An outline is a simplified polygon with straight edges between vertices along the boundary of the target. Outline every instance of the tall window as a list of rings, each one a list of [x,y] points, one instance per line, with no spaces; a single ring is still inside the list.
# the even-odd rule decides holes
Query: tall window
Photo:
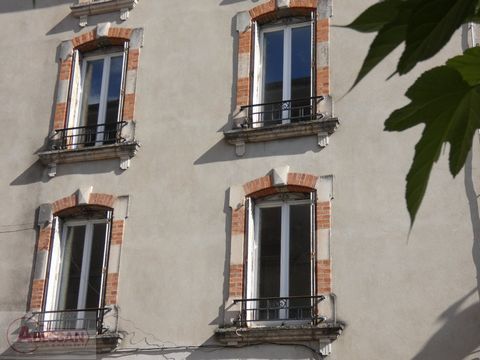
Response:
[[[77,60],[75,65],[71,91],[72,103],[71,115],[68,128],[73,128],[69,135],[69,144],[74,147],[95,146],[115,143],[119,134],[123,101],[122,91],[126,64],[126,51],[119,47],[111,47],[107,51],[101,50],[81,55],[75,52]]]
[[[313,194],[291,193],[262,200],[249,205],[250,209],[249,232],[249,267],[247,293],[248,298],[260,300],[250,304],[257,310],[250,313],[251,320],[306,319],[312,316],[309,296],[313,294],[313,283],[311,255],[313,251]]]
[[[262,104],[263,108],[256,110],[262,113],[253,120],[263,125],[268,125],[301,121],[306,119],[311,115],[312,77],[312,24],[303,22],[289,25],[266,26],[259,29],[257,40],[255,66],[255,88],[254,103]]]
[[[102,211],[97,211],[87,214],[89,216],[66,218],[63,222],[60,218],[56,218],[55,231],[51,253],[46,304],[47,317],[51,317],[46,322],[53,330],[75,328],[90,328],[95,329],[96,325],[97,310],[102,306],[107,260],[106,256],[110,230],[110,212]]]

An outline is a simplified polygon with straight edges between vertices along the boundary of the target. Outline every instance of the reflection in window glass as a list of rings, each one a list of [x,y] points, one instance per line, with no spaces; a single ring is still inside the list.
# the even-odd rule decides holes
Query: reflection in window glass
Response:
[[[292,101],[290,118],[292,122],[304,120],[308,120],[308,116],[310,115],[310,100],[307,99],[311,96],[311,26],[304,26],[306,27],[292,28],[292,39],[291,52],[292,56],[291,67],[291,97]]]
[[[85,59],[83,67],[82,90],[82,98],[79,113],[79,122],[77,126],[86,127],[78,132],[76,142],[85,146],[90,146],[106,144],[115,142],[120,103],[123,66],[123,55],[107,55],[98,59]]]

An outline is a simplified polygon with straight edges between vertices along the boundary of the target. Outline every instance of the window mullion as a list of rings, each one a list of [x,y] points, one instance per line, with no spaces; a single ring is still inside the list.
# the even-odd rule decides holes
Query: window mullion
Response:
[[[282,206],[281,221],[281,249],[280,272],[280,297],[287,297],[289,294],[289,235],[290,231],[289,216],[290,210],[289,206],[285,202]]]
[[[311,234],[310,241],[310,259],[311,281],[311,295],[315,295],[316,279],[316,270],[315,272],[316,264],[316,226],[315,211],[316,195],[314,191],[310,195],[310,230]]]
[[[283,71],[283,88],[282,101],[291,101],[291,39],[291,27],[286,27],[284,30],[284,51],[283,58],[284,56]],[[285,107],[282,114],[282,123],[290,123],[290,111],[289,107]]]
[[[250,282],[249,296],[254,298],[259,296],[258,295],[259,284],[258,279],[259,267],[260,265],[259,260],[260,256],[259,251],[260,221],[260,211],[253,212],[252,206],[250,206],[251,209],[249,215],[249,225],[254,222],[255,225],[252,227],[249,226],[249,238],[251,241],[249,245],[251,258],[251,263],[249,264],[251,277]],[[250,228],[254,228],[251,231]]]
[[[51,245],[51,250],[48,273],[48,284],[46,300],[45,310],[48,311],[54,310],[57,306],[56,301],[59,287],[58,284],[60,276],[59,272],[61,260],[60,235],[60,231],[61,227],[59,218],[55,217],[52,223],[52,227],[53,235]]]
[[[121,122],[123,118],[123,108],[126,89],[126,82],[127,66],[129,50],[129,42],[125,42],[124,44],[123,57],[122,67],[121,82],[119,105],[117,118],[117,122]]]
[[[90,266],[91,252],[92,248],[93,230],[93,223],[87,223],[86,228],[84,242],[84,246],[82,264],[80,280],[78,300],[77,304],[77,308],[81,309],[85,308],[88,289],[88,282]]]
[[[112,216],[112,212],[108,212],[107,219],[108,217],[108,221],[106,224],[105,241],[104,250],[103,248],[104,253],[102,267],[101,283],[100,287],[99,304],[98,303],[99,309],[103,304],[105,291],[108,263],[111,234]]]
[[[97,120],[96,139],[96,145],[102,145],[103,143],[105,127],[100,125],[105,124],[106,111],[107,109],[108,87],[110,68],[110,61],[112,57],[108,56],[104,58],[102,78],[99,107],[99,112]]]
[[[289,297],[289,236],[290,232],[289,225],[290,209],[288,204],[284,203],[282,206],[281,219],[281,242],[280,265],[280,297]],[[279,315],[280,319],[284,319],[288,318],[288,301],[279,303],[287,308],[279,309]]]

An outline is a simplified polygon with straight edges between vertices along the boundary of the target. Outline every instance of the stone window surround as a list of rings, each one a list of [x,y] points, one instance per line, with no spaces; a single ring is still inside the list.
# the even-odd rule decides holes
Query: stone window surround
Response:
[[[123,105],[123,115],[122,119],[126,124],[121,131],[121,136],[126,140],[121,143],[109,145],[86,147],[79,149],[65,149],[61,150],[49,149],[38,154],[42,163],[48,167],[48,175],[53,178],[56,174],[57,164],[118,158],[120,162],[120,167],[123,171],[129,167],[131,158],[136,154],[140,145],[135,139],[135,123],[134,114],[136,95],[136,82],[140,50],[143,45],[143,28],[127,28],[113,27],[111,23],[100,23],[94,29],[79,35],[70,40],[65,41],[61,44],[59,54],[59,71],[57,89],[57,95],[54,113],[53,133],[48,138],[54,138],[55,130],[64,128],[70,117],[70,113],[77,109],[71,109],[69,102],[72,71],[72,63],[74,51],[87,52],[107,43],[118,45],[128,42],[129,46],[125,80],[125,85]]]
[[[289,165],[272,169],[267,175],[248,182],[242,185],[236,185],[229,188],[229,206],[232,212],[231,219],[231,240],[229,266],[229,296],[225,304],[224,323],[216,332],[217,340],[232,345],[263,341],[282,342],[319,340],[322,345],[322,350],[328,353],[331,349],[330,345],[343,331],[344,325],[336,321],[335,295],[332,291],[332,263],[330,253],[331,221],[331,202],[333,198],[333,175],[319,176],[309,174],[290,172]],[[233,300],[245,297],[245,256],[247,236],[245,225],[246,217],[245,210],[245,199],[250,198],[258,198],[284,191],[316,192],[315,228],[316,256],[316,295],[324,295],[326,299],[321,302],[318,309],[319,313],[326,316],[326,320],[317,326],[307,325],[291,325],[287,323],[283,326],[240,328],[234,324],[241,310],[239,305],[234,305]]]
[[[119,12],[120,18],[123,21],[127,20],[129,16],[129,12],[138,4],[138,0],[77,0],[71,7],[71,15],[74,17],[79,18],[79,24],[82,28],[88,24],[88,16],[115,12]]]
[[[108,347],[111,351],[111,346],[115,347],[116,343],[111,337],[118,339],[116,316],[117,310],[118,288],[121,248],[124,240],[124,229],[126,220],[128,216],[129,196],[118,196],[102,193],[94,193],[92,185],[80,188],[71,195],[46,204],[39,205],[37,222],[38,230],[38,239],[36,245],[34,264],[34,268],[29,305],[30,311],[44,311],[48,275],[47,271],[53,233],[52,224],[55,216],[61,216],[65,212],[79,206],[95,206],[104,208],[112,211],[110,242],[108,253],[107,275],[104,299],[105,307],[112,309],[104,319],[104,324],[109,330],[107,334],[99,335],[95,346],[101,346],[97,349]]]
[[[303,136],[318,135],[318,145],[323,148],[328,145],[329,137],[336,129],[339,123],[338,119],[333,117],[333,106],[330,94],[329,49],[329,27],[332,10],[331,0],[270,0],[249,10],[241,12],[236,15],[236,30],[238,34],[238,64],[236,84],[236,108],[233,114],[233,129],[224,131],[224,135],[227,142],[235,146],[236,156],[243,156],[245,152],[245,144],[251,142],[261,142]],[[302,124],[295,123],[253,128],[242,128],[241,124],[246,115],[245,111],[242,107],[250,104],[252,100],[253,70],[253,32],[254,24],[263,24],[275,19],[278,14],[286,15],[298,13],[315,13],[315,37],[316,41],[315,52],[316,71],[314,75],[316,95],[323,96],[323,100],[318,105],[318,110],[324,117],[320,120],[308,121]]]

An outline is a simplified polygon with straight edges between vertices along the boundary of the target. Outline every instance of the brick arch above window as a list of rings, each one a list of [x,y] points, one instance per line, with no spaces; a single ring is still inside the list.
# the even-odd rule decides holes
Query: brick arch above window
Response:
[[[253,21],[264,22],[268,22],[276,18],[278,15],[283,16],[290,16],[294,14],[307,13],[312,10],[316,10],[318,5],[318,0],[270,0],[267,2],[259,5],[249,10],[249,14],[252,20]]]
[[[57,200],[52,203],[52,211],[54,215],[58,215],[66,210],[76,207],[80,205],[94,205],[111,209],[113,208],[116,198],[114,195],[101,193],[90,193],[88,196],[88,202],[81,204],[79,199],[80,197],[78,192],[68,196]]]

